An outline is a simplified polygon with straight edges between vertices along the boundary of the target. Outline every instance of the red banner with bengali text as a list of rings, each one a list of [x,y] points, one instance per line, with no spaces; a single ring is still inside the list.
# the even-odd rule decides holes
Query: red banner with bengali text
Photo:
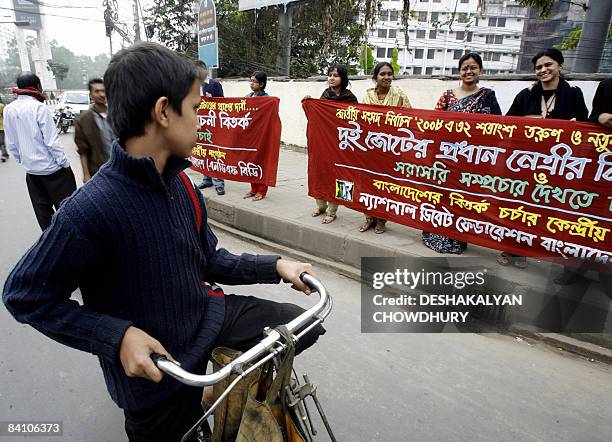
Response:
[[[302,104],[308,119],[309,195],[346,206],[367,214],[467,242],[525,256],[575,258],[612,266],[612,132],[599,125],[570,121],[448,112],[340,103],[324,100],[307,99]]]
[[[280,145],[281,125],[279,114],[279,99],[275,97],[223,98],[203,98],[197,113],[198,123],[198,131],[197,140],[191,156],[192,168],[209,176],[236,181],[267,184],[275,187]]]

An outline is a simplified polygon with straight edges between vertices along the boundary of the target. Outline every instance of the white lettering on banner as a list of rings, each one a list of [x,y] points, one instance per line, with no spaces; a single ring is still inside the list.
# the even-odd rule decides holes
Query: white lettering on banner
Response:
[[[459,143],[442,142],[439,148],[443,153],[436,155],[436,158],[443,159],[450,159],[456,163],[458,162],[457,155],[461,155],[470,163],[476,164],[485,163],[489,163],[492,165],[496,165],[497,158],[500,153],[506,152],[506,149],[497,147],[483,146],[468,145],[467,141],[463,141]]]
[[[225,173],[229,175],[238,175],[238,170],[237,166],[226,165],[222,160],[218,159],[214,161],[210,160],[207,157],[206,162],[206,168],[211,171]]]
[[[601,154],[600,155],[598,161],[598,167],[596,175],[593,181],[600,181],[601,177],[606,181],[612,181],[612,152],[606,152]]]
[[[515,150],[512,154],[506,161],[506,165],[508,169],[514,172],[518,172],[524,169],[528,169],[534,171],[538,169],[548,170],[553,175],[564,175],[567,180],[581,179],[587,163],[593,160],[586,158],[572,157],[573,150],[567,144],[559,143],[551,148],[551,154],[549,155],[542,153],[529,151]],[[565,151],[561,157],[557,152],[561,150]],[[566,168],[570,170],[565,174]]]
[[[252,119],[250,116],[250,112],[248,112],[242,117],[235,117],[229,116],[224,110],[219,112],[220,123],[220,127],[224,127],[232,129],[238,127],[245,129],[249,126],[249,124]]]
[[[420,221],[427,222],[431,224],[435,228],[440,226],[447,227],[451,226],[453,221],[454,215],[450,212],[444,207],[442,207],[442,211],[436,210],[436,207],[434,205],[427,203],[422,203],[420,207]]]
[[[468,233],[471,231],[478,235],[484,234],[488,235],[495,241],[500,242],[506,238],[514,238],[517,243],[524,243],[531,247],[537,235],[532,234],[515,229],[497,225],[489,222],[476,220],[463,217],[459,217],[456,221],[455,226],[457,230],[462,233]]]
[[[605,251],[572,243],[566,242],[556,239],[542,236],[541,239],[541,246],[549,252],[558,254],[567,259],[571,257],[584,260],[588,260],[593,258],[594,262],[604,264],[612,263],[612,252]]]
[[[366,193],[360,193],[359,202],[365,205],[367,211],[375,210],[379,206],[384,207],[387,212],[393,212],[399,216],[410,215],[413,220],[415,218],[417,207],[411,204],[397,201],[384,197],[373,195]]]
[[[237,164],[240,171],[240,175],[243,176],[252,177],[261,179],[263,174],[261,166],[248,162],[241,161]]]
[[[409,134],[407,137],[402,137],[385,133],[373,132],[369,132],[365,141],[366,147],[372,150],[375,149],[379,149],[383,152],[390,152],[397,156],[401,155],[403,153],[413,150],[416,152],[415,157],[419,159],[425,158],[427,154],[427,146],[434,141],[432,140],[418,140],[414,138],[413,132],[405,128],[400,128],[396,130]]]
[[[367,149],[358,142],[363,131],[361,129],[359,123],[352,121],[347,122],[352,126],[352,128],[340,127],[337,128],[338,132],[338,138],[339,142],[338,147],[342,150],[349,148],[353,151],[357,148],[362,151],[367,151]]]
[[[194,166],[198,168],[203,169],[205,168],[205,161],[202,159],[196,158],[193,156],[191,156],[190,155],[189,160],[193,165]]]
[[[216,114],[214,110],[210,110],[208,114],[208,115],[197,115],[199,127],[206,126],[215,127],[216,125]]]

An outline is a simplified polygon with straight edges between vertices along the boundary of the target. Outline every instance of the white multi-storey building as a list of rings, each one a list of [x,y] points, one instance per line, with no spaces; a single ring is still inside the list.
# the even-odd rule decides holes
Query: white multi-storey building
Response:
[[[7,25],[9,24],[0,24],[0,60],[5,60],[8,56],[8,50],[10,41],[15,37],[14,26],[13,24]]]
[[[377,61],[391,61],[394,48],[398,49],[398,63],[402,74],[449,75],[458,74],[458,61],[465,52],[476,52],[482,56],[486,73],[511,73],[516,71],[518,63],[524,24],[527,10],[514,1],[496,0],[488,0],[484,12],[478,9],[479,0],[411,0],[412,17],[409,23],[409,49],[406,50],[404,35],[401,24],[401,16],[402,2],[398,0],[384,0],[382,4],[381,12],[368,38],[368,45],[373,48],[373,54]]]

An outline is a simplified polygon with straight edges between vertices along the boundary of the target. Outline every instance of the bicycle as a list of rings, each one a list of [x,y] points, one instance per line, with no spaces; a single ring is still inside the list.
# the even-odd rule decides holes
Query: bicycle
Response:
[[[260,342],[218,370],[210,374],[200,375],[188,372],[162,355],[155,354],[151,356],[157,367],[183,384],[198,387],[213,386],[233,374],[238,375],[183,437],[181,442],[185,442],[196,434],[200,442],[206,440],[200,428],[214,412],[234,388],[250,374],[266,364],[271,364],[278,369],[281,365],[288,349],[317,325],[322,323],[332,310],[333,302],[324,285],[309,274],[303,273],[299,278],[314,292],[318,293],[321,299],[312,307],[284,326],[274,329],[264,328],[265,336]],[[336,440],[328,420],[316,395],[316,386],[310,382],[308,376],[304,374],[302,383],[293,369],[293,375],[284,395],[285,405],[295,417],[295,422],[305,442],[312,442],[317,434],[305,399],[311,396],[331,441]],[[289,336],[293,343],[286,342]]]

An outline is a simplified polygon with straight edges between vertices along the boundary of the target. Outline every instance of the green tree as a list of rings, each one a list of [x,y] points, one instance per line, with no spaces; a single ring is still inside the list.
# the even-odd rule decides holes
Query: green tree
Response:
[[[395,73],[399,74],[400,70],[400,66],[398,62],[399,53],[398,48],[394,48],[392,54],[392,59],[391,64]]]
[[[360,67],[362,71],[363,71],[365,75],[369,75],[372,71],[376,63],[371,47],[367,46],[366,44],[362,44],[360,50]]]
[[[581,37],[582,31],[582,25],[579,24],[567,35],[562,42],[554,46],[557,48],[563,50],[568,50],[577,48],[579,42]],[[612,26],[610,26],[608,33],[607,39],[612,41]]]

